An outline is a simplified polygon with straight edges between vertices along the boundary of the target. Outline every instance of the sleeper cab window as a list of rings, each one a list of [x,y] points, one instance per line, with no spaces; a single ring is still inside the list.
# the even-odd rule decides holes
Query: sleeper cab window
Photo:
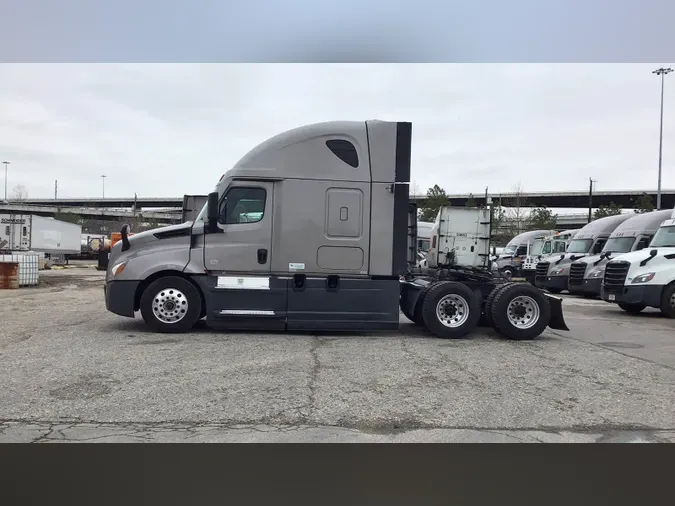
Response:
[[[358,168],[359,163],[358,154],[355,146],[349,141],[341,139],[333,139],[326,141],[326,144],[332,153],[344,162],[354,168]]]
[[[220,211],[221,223],[226,224],[232,224],[255,223],[261,221],[264,215],[266,198],[266,189],[257,187],[232,187],[227,192],[220,205]]]

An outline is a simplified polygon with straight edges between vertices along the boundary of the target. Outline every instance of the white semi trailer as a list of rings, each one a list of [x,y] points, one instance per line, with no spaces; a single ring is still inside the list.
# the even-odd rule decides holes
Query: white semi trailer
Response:
[[[49,255],[76,255],[81,253],[81,226],[47,217],[35,215],[6,213],[0,215],[0,252],[32,251]]]

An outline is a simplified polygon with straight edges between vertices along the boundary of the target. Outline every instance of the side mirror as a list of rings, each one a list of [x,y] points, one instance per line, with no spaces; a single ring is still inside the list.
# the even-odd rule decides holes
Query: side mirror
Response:
[[[650,254],[651,257],[655,257],[658,253],[658,250],[656,249],[652,249],[649,254]]]
[[[219,198],[218,192],[212,192],[208,194],[207,207],[207,227],[209,231],[213,231],[217,230],[217,226],[218,222],[219,214],[218,206]]]

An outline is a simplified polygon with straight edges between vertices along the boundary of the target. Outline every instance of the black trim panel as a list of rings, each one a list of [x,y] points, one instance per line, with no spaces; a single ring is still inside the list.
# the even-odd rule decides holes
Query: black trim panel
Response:
[[[396,184],[394,188],[393,232],[392,251],[392,276],[404,275],[407,271],[408,265],[407,261],[408,257],[408,242],[409,238],[408,221],[409,197],[409,184]]]
[[[386,330],[398,329],[399,315],[400,283],[398,279],[353,279],[340,278],[337,287],[331,287],[325,278],[305,278],[301,287],[295,287],[293,283],[289,284],[287,326],[288,330],[346,331]]]
[[[104,293],[106,309],[111,312],[118,315],[133,318],[135,314],[134,305],[136,291],[141,281],[112,280],[104,285]]]
[[[191,227],[188,226],[180,229],[176,229],[167,231],[160,231],[153,234],[156,238],[161,239],[165,239],[179,237],[185,237],[190,236],[191,232]]]
[[[283,278],[269,277],[270,290],[244,289],[224,289],[216,287],[218,275],[200,276],[192,277],[199,284],[205,299],[207,325],[214,327],[247,330],[259,330],[263,329],[276,330],[284,330],[286,314],[288,280]],[[221,314],[222,310],[229,311],[272,311],[274,315],[251,315]],[[260,277],[267,278],[268,276],[244,275],[240,277]]]
[[[601,293],[601,297],[604,301],[612,303],[643,304],[647,306],[656,308],[660,307],[662,293],[665,285],[650,285],[626,286],[618,293],[615,291],[608,292],[602,284]],[[609,295],[613,295],[616,300],[609,300]]]
[[[411,174],[411,153],[412,131],[412,122],[398,122],[396,128],[396,146],[395,169],[395,181],[409,183]]]

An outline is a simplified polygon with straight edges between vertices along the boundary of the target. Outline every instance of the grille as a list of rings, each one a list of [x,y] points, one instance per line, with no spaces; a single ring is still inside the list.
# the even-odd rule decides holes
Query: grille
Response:
[[[603,282],[604,288],[608,292],[620,293],[623,289],[630,265],[628,262],[620,261],[616,261],[614,262],[609,262],[606,266]]]
[[[569,283],[571,285],[582,285],[587,265],[586,263],[580,262],[575,262],[570,266]]]
[[[550,263],[551,262],[544,261],[546,262],[541,262],[537,263],[536,270],[536,275],[539,276],[547,276]]]

